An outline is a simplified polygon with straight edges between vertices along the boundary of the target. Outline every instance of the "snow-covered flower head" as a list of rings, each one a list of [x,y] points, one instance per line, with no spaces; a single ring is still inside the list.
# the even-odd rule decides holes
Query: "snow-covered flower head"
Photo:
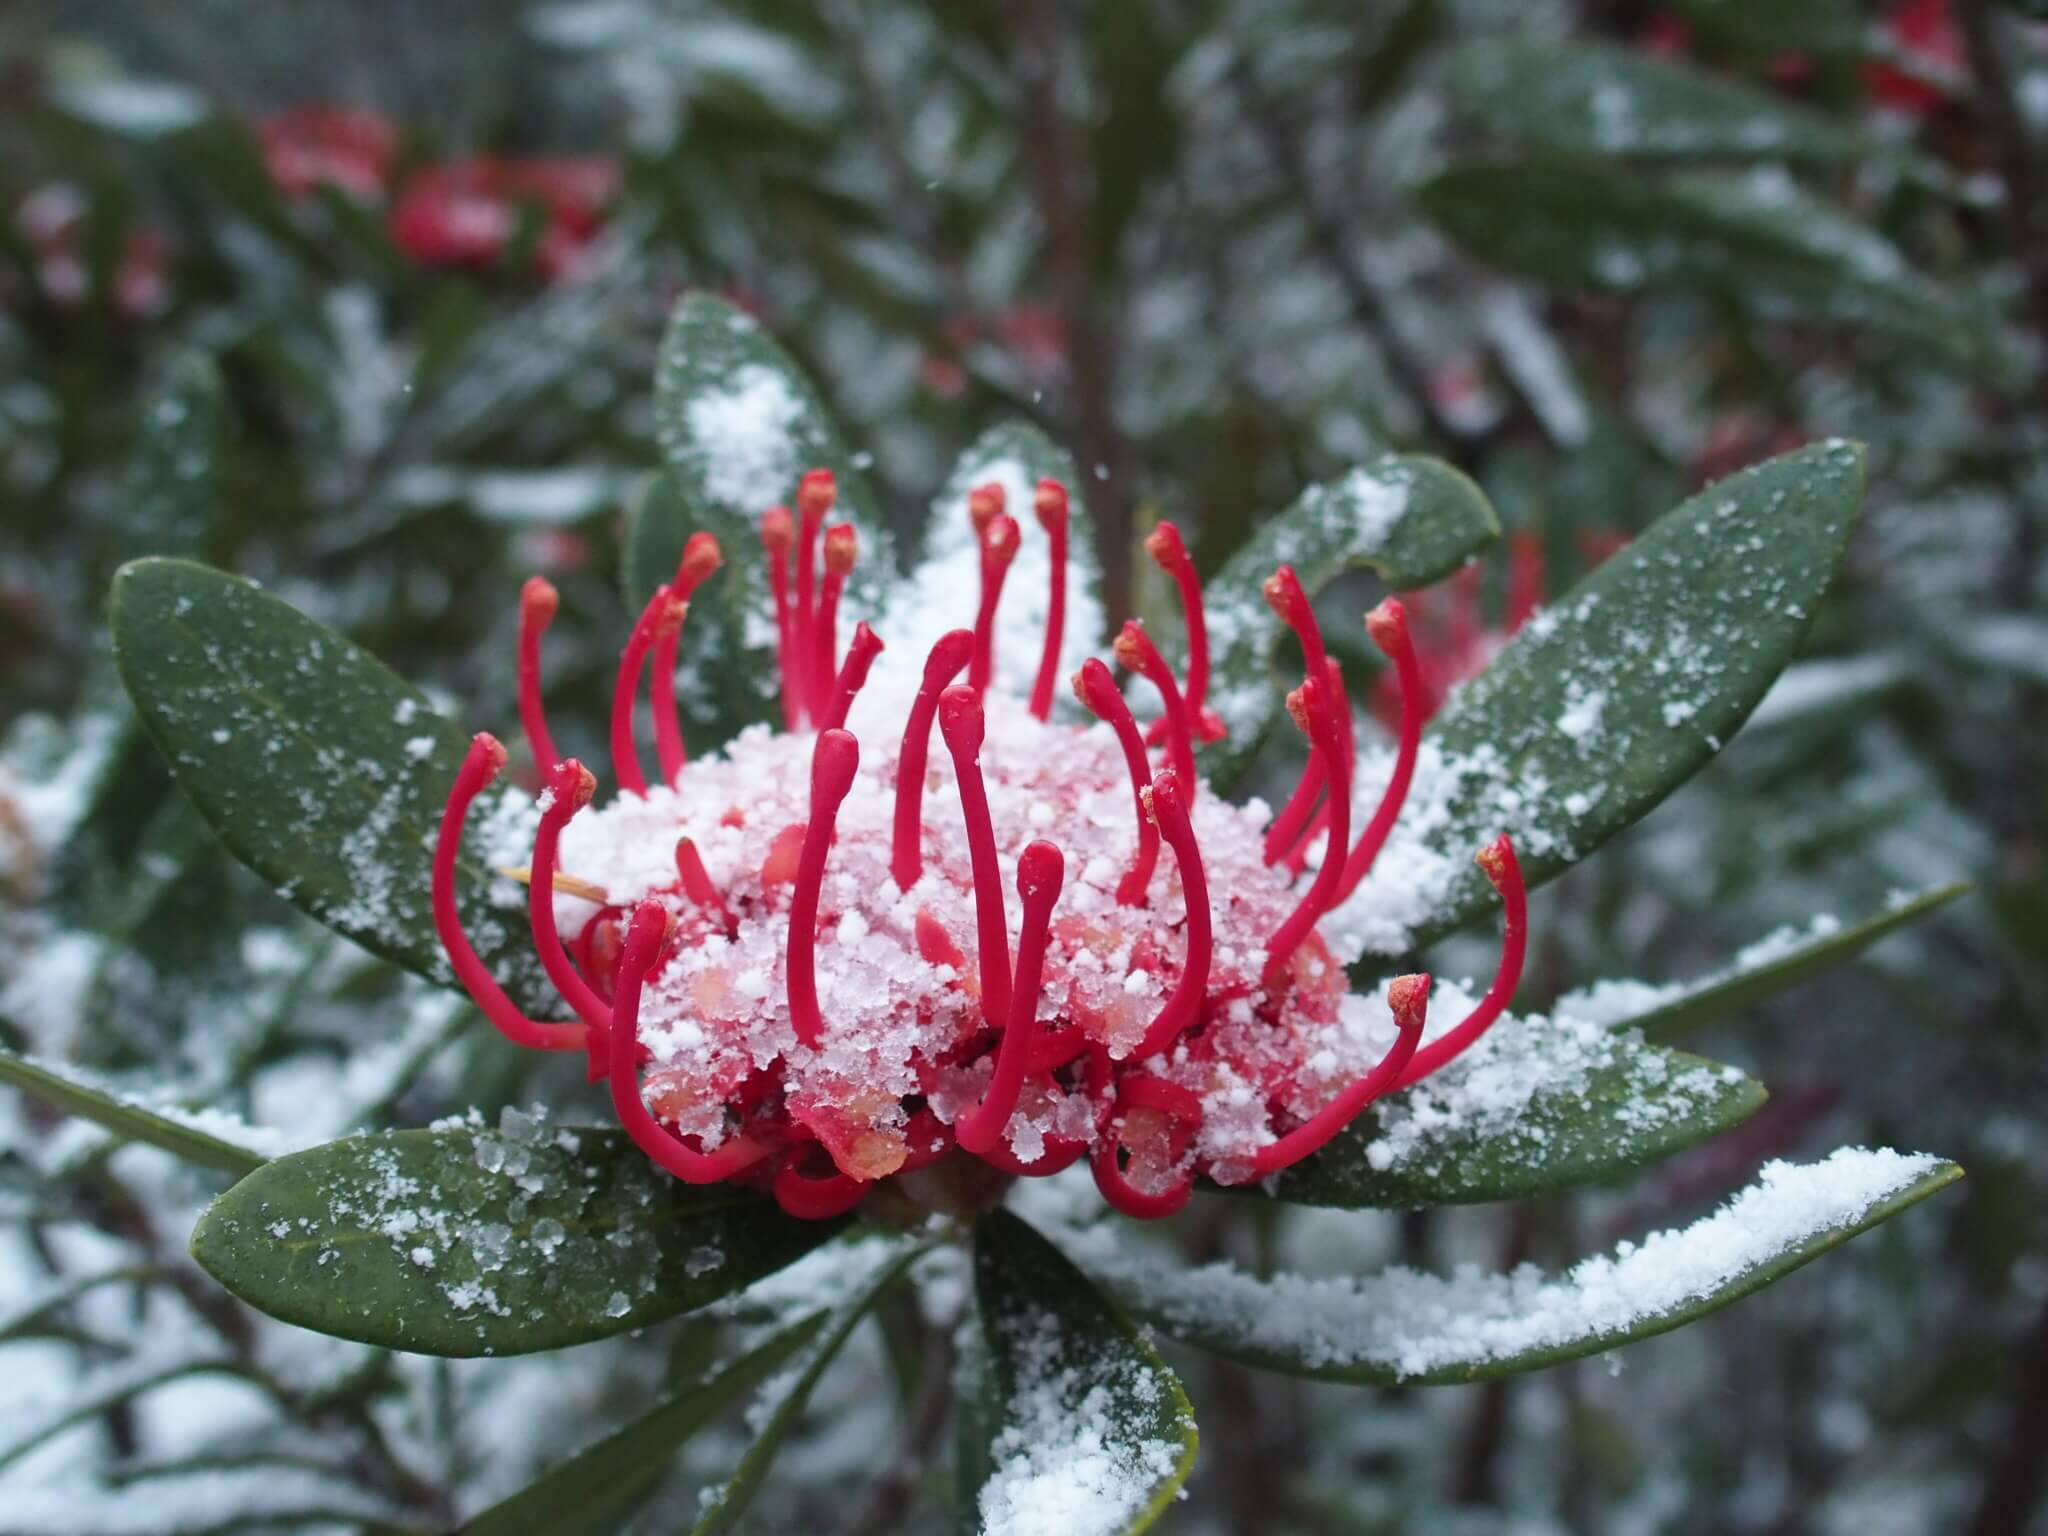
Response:
[[[1000,1176],[1052,1174],[1086,1157],[1108,1202],[1133,1216],[1164,1216],[1184,1205],[1198,1176],[1233,1185],[1276,1174],[1323,1146],[1373,1101],[1434,1071],[1476,1040],[1509,1002],[1520,973],[1527,923],[1520,872],[1505,836],[1477,855],[1506,904],[1506,938],[1494,983],[1467,1019],[1422,1045],[1430,978],[1406,975],[1356,996],[1316,925],[1361,883],[1393,827],[1414,772],[1423,713],[1420,667],[1401,602],[1389,598],[1364,620],[1402,687],[1399,754],[1374,812],[1353,829],[1354,745],[1348,694],[1295,570],[1281,564],[1264,583],[1265,600],[1300,642],[1307,673],[1287,703],[1311,750],[1301,787],[1281,816],[1224,801],[1200,778],[1194,752],[1225,729],[1204,703],[1209,663],[1201,588],[1177,529],[1162,523],[1146,547],[1182,594],[1188,661],[1178,674],[1136,621],[1115,636],[1113,660],[1157,697],[1161,715],[1146,731],[1102,658],[1086,659],[1071,684],[1091,723],[1054,719],[1068,606],[1068,492],[1042,479],[1030,496],[1048,583],[1038,635],[997,623],[1005,582],[1026,535],[1000,483],[979,484],[965,498],[973,538],[958,586],[963,628],[942,632],[922,656],[893,657],[866,621],[841,645],[841,600],[860,551],[852,524],[832,522],[834,478],[816,469],[758,524],[773,595],[783,729],[749,728],[713,757],[688,762],[674,688],[690,601],[725,558],[711,534],[696,533],[631,630],[616,678],[609,745],[619,797],[594,810],[595,774],[555,752],[541,705],[539,651],[556,593],[537,577],[523,591],[518,674],[523,728],[545,780],[526,878],[535,945],[575,1019],[531,1020],[495,984],[461,931],[453,887],[467,810],[508,759],[497,739],[477,735],[450,793],[436,853],[434,906],[443,944],[464,986],[507,1037],[533,1048],[583,1050],[637,1144],[683,1181],[756,1184],[796,1216],[848,1212],[885,1180],[925,1181],[932,1201],[1003,1181],[960,1177],[977,1161]],[[659,781],[649,785],[635,739],[635,709],[648,668]],[[1036,639],[1036,666],[998,668],[998,649]]]

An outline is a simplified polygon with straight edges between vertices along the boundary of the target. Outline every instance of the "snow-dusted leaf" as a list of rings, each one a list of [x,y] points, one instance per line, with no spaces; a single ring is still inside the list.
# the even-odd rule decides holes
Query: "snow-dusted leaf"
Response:
[[[1525,627],[1484,673],[1456,692],[1425,733],[1425,757],[1449,775],[1425,842],[1458,869],[1419,928],[1426,936],[1454,928],[1498,904],[1470,855],[1504,830],[1515,836],[1524,874],[1532,885],[1552,877],[1640,818],[1706,764],[1741,726],[1796,649],[1837,569],[1862,501],[1862,448],[1840,441],[1810,446],[1742,471],[1680,504]],[[1398,858],[1383,860],[1352,899],[1364,910],[1387,898],[1383,882],[1416,878]],[[1418,779],[1417,800],[1437,794]]]
[[[1547,1276],[1529,1266],[1504,1276],[1462,1270],[1448,1279],[1400,1267],[1362,1278],[1312,1279],[1289,1274],[1260,1279],[1223,1264],[1168,1273],[1121,1254],[1096,1228],[1072,1239],[1079,1258],[1136,1312],[1175,1338],[1257,1367],[1325,1380],[1378,1384],[1459,1383],[1513,1374],[1604,1351],[1675,1328],[1742,1298],[1958,1179],[1962,1169],[1934,1157],[1845,1148],[1818,1164],[1767,1163],[1756,1182],[1711,1216],[1581,1262],[1563,1275]]]
[[[249,1369],[233,1360],[196,1350],[188,1343],[146,1341],[134,1354],[63,1377],[61,1392],[46,1399],[28,1396],[8,1404],[4,1440],[0,1440],[0,1470],[8,1467],[71,1428],[119,1410],[160,1387],[202,1376],[253,1379]],[[4,1528],[10,1531],[21,1529],[8,1518]]]
[[[703,1494],[703,1511],[691,1536],[720,1536],[739,1521],[764,1480],[784,1440],[795,1427],[819,1379],[852,1332],[886,1290],[930,1247],[929,1243],[904,1240],[875,1248],[869,1267],[848,1289],[788,1365],[763,1387],[748,1411],[748,1422],[755,1435],[730,1478]]]
[[[1770,160],[1831,167],[1852,166],[1894,153],[1851,124],[1748,83],[1635,50],[1575,39],[1566,44],[1523,37],[1490,37],[1461,46],[1447,63],[1446,81],[1459,111],[1504,142],[1518,147],[1646,159],[1660,162]],[[1919,178],[1949,187],[1952,180],[1915,157],[1898,157]]]
[[[773,600],[758,534],[760,515],[775,504],[794,507],[799,478],[813,467],[833,470],[839,490],[831,521],[850,521],[858,532],[860,555],[841,610],[847,624],[881,614],[897,572],[888,528],[869,486],[810,381],[752,315],[701,292],[678,304],[663,343],[655,379],[656,422],[665,468],[630,508],[622,580],[629,607],[636,613],[659,584],[671,578],[690,533],[708,530],[719,539],[726,563],[694,598],[681,652],[691,678],[705,684],[682,689],[686,702],[712,686],[745,706],[738,719],[769,719],[775,695]]]
[[[1039,667],[1050,602],[1050,545],[1033,512],[1033,492],[1039,479],[1056,479],[1068,488],[1070,512],[1067,603],[1054,704],[1063,706],[1071,697],[1067,679],[1105,643],[1096,533],[1084,499],[1087,485],[1070,456],[1028,423],[1012,421],[991,427],[959,458],[933,504],[920,557],[876,626],[886,643],[918,664],[941,633],[972,625],[978,590],[978,552],[966,502],[969,490],[989,482],[1003,487],[1008,512],[1020,526],[1021,543],[1005,579],[995,654],[997,684],[1021,696],[1029,694]]]
[[[0,1081],[102,1126],[121,1137],[158,1147],[184,1159],[240,1177],[263,1165],[268,1154],[253,1148],[265,1134],[219,1111],[190,1111],[171,1105],[158,1104],[106,1082],[70,1064],[33,1060],[0,1048]]]
[[[59,1282],[40,1292],[25,1297],[11,1298],[9,1312],[0,1315],[0,1343],[66,1332],[57,1318],[81,1297],[104,1286],[147,1282],[161,1276],[161,1271],[149,1265],[133,1264],[91,1273]]]
[[[1459,163],[1438,174],[1414,194],[1423,214],[1480,261],[1552,284],[1627,293],[1701,291],[1723,295],[1764,316],[1792,315],[1890,335],[1958,365],[1979,366],[1988,356],[1983,330],[1954,298],[1909,265],[1901,252],[1882,235],[1809,196],[1784,171],[1766,166],[1738,176],[1648,177],[1591,157],[1533,155],[1515,160]]]
[[[524,1353],[610,1336],[702,1306],[781,1268],[838,1232],[838,1223],[794,1221],[757,1194],[730,1186],[686,1187],[655,1168],[622,1132],[552,1129],[509,1110],[498,1135],[478,1127],[389,1132],[348,1138],[272,1161],[212,1203],[193,1232],[192,1253],[225,1288],[274,1317],[327,1334],[389,1348],[454,1357]]]
[[[1767,1099],[1763,1086],[1740,1071],[1650,1044],[1586,1018],[1571,1016],[1561,1007],[1555,1017],[1504,1017],[1471,1049],[1428,1079],[1374,1106],[1323,1149],[1270,1181],[1241,1188],[1289,1202],[1326,1206],[1410,1209],[1531,1197],[1616,1180],[1722,1133],[1752,1116]],[[1439,998],[1446,1024],[1465,1012]]]
[[[1204,589],[1212,651],[1210,705],[1228,726],[1228,737],[1202,749],[1204,774],[1226,788],[1249,761],[1282,709],[1285,688],[1273,673],[1273,657],[1284,629],[1262,599],[1261,584],[1281,562],[1291,564],[1310,594],[1349,568],[1369,567],[1394,588],[1420,587],[1440,579],[1500,534],[1498,518],[1483,492],[1463,473],[1433,458],[1388,456],[1356,469],[1339,481],[1310,487],[1231,556]]]
[[[178,782],[230,851],[300,909],[384,958],[445,985],[451,980],[431,918],[431,857],[440,812],[468,744],[455,725],[435,713],[424,696],[351,641],[238,577],[183,560],[146,559],[123,566],[113,586],[112,625],[121,678]],[[519,888],[485,870],[472,854],[464,860],[458,887],[471,940],[513,997],[543,1017],[560,1007],[531,950]]]
[[[1638,1030],[1649,1039],[1666,1040],[1730,1014],[1736,1013],[1857,957],[1880,939],[1948,904],[1971,889],[1968,882],[1955,882],[1896,898],[1878,913],[1846,927],[1836,918],[1816,918],[1805,929],[1781,929],[1738,953],[1731,965],[1694,981],[1659,986],[1633,982],[1601,983],[1560,1000],[1559,1011],[1576,1011],[1607,1020],[1619,1029]]]
[[[613,1536],[670,1472],[675,1455],[689,1438],[721,1415],[816,1334],[827,1315],[821,1312],[787,1327],[697,1385],[668,1396],[632,1422],[557,1463],[535,1481],[475,1516],[462,1527],[466,1536],[521,1536],[541,1530],[556,1536]]]
[[[1046,1239],[1016,1216],[999,1209],[979,1220],[975,1239],[975,1288],[983,1400],[971,1411],[992,1438],[974,1464],[982,1474],[972,1505],[981,1536],[1028,1536],[1057,1530],[1064,1536],[1120,1536],[1145,1530],[1173,1500],[1193,1465],[1197,1440],[1193,1411],[1177,1378],[1121,1312]]]

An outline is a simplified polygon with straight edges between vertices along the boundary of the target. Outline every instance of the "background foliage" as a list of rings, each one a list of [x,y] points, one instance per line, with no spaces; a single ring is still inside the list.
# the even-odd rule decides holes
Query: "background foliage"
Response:
[[[1535,901],[1532,1002],[1591,976],[1690,977],[1783,923],[1875,912],[1891,890],[1968,877],[1976,891],[1825,980],[1688,1033],[1685,1044],[1770,1073],[1775,1099],[1750,1125],[1623,1190],[1400,1220],[1200,1201],[1173,1233],[1188,1255],[1336,1270],[1385,1259],[1548,1263],[1711,1206],[1765,1159],[1857,1140],[1939,1146],[1972,1169],[1960,1191],[1741,1308],[1602,1364],[1432,1393],[1309,1385],[1170,1353],[1205,1411],[1203,1460],[1167,1530],[2029,1531],[2043,1529],[2040,1445],[2048,1440],[2048,941],[2048,595],[2040,510],[2047,498],[2048,45],[2017,8],[1827,3],[1190,0],[982,7],[565,0],[540,6],[70,2],[0,16],[0,702],[0,1012],[7,1043],[322,1134],[531,1105],[594,1114],[575,1073],[520,1057],[454,1004],[313,927],[222,854],[138,735],[105,657],[103,595],[115,564],[142,553],[195,555],[240,571],[367,646],[477,726],[510,721],[517,580],[543,568],[564,593],[549,706],[568,750],[594,749],[618,626],[619,507],[657,451],[649,379],[670,302],[700,288],[752,307],[818,377],[908,543],[955,450],[1000,414],[1032,418],[1087,465],[1112,605],[1174,611],[1132,550],[1151,519],[1171,514],[1213,572],[1269,512],[1381,447],[1434,451],[1472,473],[1562,589],[1595,555],[1700,484],[1808,438],[1850,434],[1870,444],[1868,512],[1807,652],[1736,746],[1674,801]],[[299,1335],[224,1299],[183,1252],[211,1176],[12,1094],[5,1098],[0,1531],[224,1530],[442,1527],[525,1485],[596,1431],[648,1411],[711,1417],[753,1379],[695,1383],[726,1324],[691,1320],[536,1361],[433,1362]],[[929,1452],[935,1330],[902,1305],[861,1326],[799,1415],[757,1520],[888,1531],[945,1466]],[[408,184],[454,155],[608,158],[622,181],[563,271],[546,254],[553,212],[517,199],[499,251],[453,267],[387,217]],[[306,101],[374,108],[398,133],[385,190],[286,195],[265,167],[259,123]],[[698,1437],[635,1529],[672,1529],[743,1443],[733,1420]],[[1494,555],[1475,601],[1498,615],[1509,571]],[[1453,939],[1436,969],[1484,969]],[[1253,771],[1287,782],[1280,744]]]

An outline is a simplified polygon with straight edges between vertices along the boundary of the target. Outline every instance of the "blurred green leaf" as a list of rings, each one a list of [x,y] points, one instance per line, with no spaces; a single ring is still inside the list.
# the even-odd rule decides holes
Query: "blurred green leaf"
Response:
[[[32,1060],[0,1048],[0,1080],[51,1104],[102,1126],[121,1137],[159,1147],[183,1159],[239,1177],[265,1164],[263,1155],[200,1129],[206,1118],[172,1106],[150,1106],[139,1098],[66,1064]],[[225,1117],[214,1123],[224,1128],[229,1123]]]

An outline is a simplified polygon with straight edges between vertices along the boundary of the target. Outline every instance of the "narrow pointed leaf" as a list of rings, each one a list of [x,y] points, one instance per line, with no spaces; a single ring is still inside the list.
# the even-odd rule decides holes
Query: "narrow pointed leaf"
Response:
[[[1228,726],[1228,737],[1203,749],[1203,772],[1225,787],[1241,772],[1278,716],[1286,689],[1273,671],[1273,657],[1285,628],[1264,603],[1260,584],[1282,563],[1291,564],[1310,594],[1350,568],[1369,567],[1394,588],[1420,588],[1448,574],[1500,534],[1497,516],[1478,485],[1447,464],[1429,458],[1388,456],[1356,469],[1340,481],[1311,487],[1280,515],[1264,523],[1204,587],[1212,653],[1210,704]]]
[[[279,1320],[380,1347],[454,1357],[532,1352],[607,1337],[700,1307],[781,1268],[836,1233],[838,1224],[794,1221],[757,1194],[727,1186],[688,1187],[661,1172],[619,1131],[518,1129],[504,1136],[468,1128],[387,1132],[348,1138],[273,1161],[213,1202],[194,1229],[192,1254],[225,1288]]]
[[[1423,215],[1480,261],[1548,283],[1622,293],[1701,292],[1727,297],[1764,316],[1788,315],[1882,333],[1963,367],[1980,366],[1989,353],[1982,329],[1953,297],[1909,266],[1900,250],[1873,230],[1807,195],[1784,172],[1768,167],[1744,176],[1648,177],[1592,157],[1534,155],[1510,161],[1457,163],[1415,191]]]
[[[786,1437],[794,1429],[819,1379],[863,1318],[912,1263],[929,1249],[929,1244],[906,1241],[893,1244],[823,1320],[790,1364],[765,1388],[749,1412],[749,1426],[759,1426],[732,1477],[705,1495],[703,1511],[691,1536],[717,1536],[734,1528],[760,1487]]]
[[[1530,885],[1549,879],[1643,816],[1701,768],[1732,738],[1798,647],[1839,566],[1862,501],[1864,456],[1857,445],[1830,441],[1749,468],[1681,503],[1525,627],[1484,673],[1455,693],[1424,736],[1459,780],[1441,790],[1445,803],[1425,839],[1454,872],[1419,935],[1439,935],[1499,905],[1470,855],[1505,830],[1513,834]],[[1380,877],[1415,879],[1395,869],[1376,872],[1352,899],[1368,908],[1382,897]],[[1341,907],[1327,929],[1341,933],[1349,922]]]
[[[1557,1017],[1502,1018],[1476,1047],[1427,1080],[1374,1106],[1322,1149],[1275,1178],[1238,1189],[1288,1202],[1335,1207],[1412,1209],[1526,1198],[1615,1181],[1722,1133],[1757,1113],[1768,1097],[1760,1083],[1736,1070],[1568,1016],[1560,1009]]]
[[[553,1466],[537,1480],[474,1517],[462,1527],[465,1536],[521,1536],[542,1530],[553,1536],[613,1536],[668,1475],[676,1455],[689,1438],[722,1415],[813,1336],[826,1319],[821,1312],[787,1327],[698,1385],[669,1396],[629,1424]]]
[[[219,454],[228,419],[221,378],[210,356],[196,351],[183,353],[172,362],[163,392],[148,406],[136,456],[131,465],[119,514],[122,553],[131,558],[148,555],[194,556],[201,552],[223,509]]]
[[[961,456],[933,504],[920,557],[877,626],[886,643],[919,661],[940,634],[972,625],[978,594],[978,553],[966,503],[969,490],[991,482],[1005,490],[1006,510],[1020,525],[1021,543],[1003,584],[1002,632],[1031,635],[1031,645],[996,648],[996,682],[1020,696],[1029,695],[1039,667],[1050,599],[1050,542],[1033,514],[1033,495],[1039,479],[1058,479],[1068,489],[1070,513],[1067,600],[1055,703],[1069,699],[1068,677],[1104,646],[1104,622],[1095,529],[1085,501],[1086,482],[1068,455],[1027,422],[1005,422],[989,429]]]
[[[896,572],[893,545],[877,502],[812,383],[778,343],[749,314],[709,295],[695,293],[678,304],[663,342],[655,379],[655,414],[664,467],[630,508],[623,574],[627,603],[636,613],[659,584],[670,579],[690,534],[705,530],[718,537],[726,563],[693,598],[682,650],[684,665],[700,685],[680,690],[702,719],[731,717],[736,723],[770,718],[776,690],[774,605],[758,531],[761,514],[778,503],[794,509],[799,478],[814,467],[833,470],[839,495],[831,520],[854,523],[861,551],[841,608],[846,624],[882,614]]]
[[[982,1530],[1135,1533],[1147,1529],[1173,1500],[1193,1466],[1197,1437],[1193,1411],[1178,1380],[1121,1311],[1050,1242],[1008,1211],[996,1210],[979,1220],[975,1244],[975,1290],[981,1349],[985,1352],[984,1399],[974,1410],[976,1421],[993,1429],[975,1502]]]
[[[195,1112],[173,1106],[157,1105],[68,1064],[33,1060],[0,1048],[0,1080],[61,1109],[102,1126],[118,1136],[158,1147],[183,1159],[239,1177],[265,1164],[265,1154],[215,1131],[259,1137],[264,1134],[218,1112]]]
[[[1386,1385],[1460,1383],[1506,1376],[1597,1353],[1677,1328],[1753,1293],[1960,1178],[1961,1168],[1932,1157],[1843,1149],[1819,1164],[1767,1163],[1754,1184],[1710,1217],[1583,1261],[1565,1274],[1546,1277],[1529,1268],[1491,1277],[1464,1269],[1449,1279],[1399,1268],[1360,1278],[1312,1279],[1288,1274],[1262,1280],[1224,1264],[1169,1274],[1123,1256],[1098,1231],[1077,1235],[1074,1250],[1134,1310],[1174,1338],[1256,1367],[1323,1380]]]
[[[468,744],[455,725],[435,713],[424,696],[351,641],[242,579],[185,560],[147,559],[122,567],[113,587],[112,624],[120,677],[178,782],[229,850],[300,909],[373,952],[432,980],[452,984],[431,915],[431,858],[440,812]],[[472,852],[464,859],[457,888],[472,941],[514,998],[544,1017],[560,1009],[526,938],[521,889],[485,869]]]
[[[1600,1005],[1617,1029],[1637,1030],[1651,1040],[1668,1040],[1730,1014],[1737,1013],[1853,959],[1886,936],[1948,904],[1972,888],[1966,881],[1938,886],[1888,904],[1882,912],[1851,925],[1818,921],[1806,931],[1775,934],[1738,954],[1732,966],[1687,984],[1646,989],[1640,1006],[1614,1018],[1614,1007]],[[1572,1009],[1576,998],[1568,994],[1559,1004],[1560,1012]],[[1601,988],[1595,988],[1586,997],[1597,1005]]]

